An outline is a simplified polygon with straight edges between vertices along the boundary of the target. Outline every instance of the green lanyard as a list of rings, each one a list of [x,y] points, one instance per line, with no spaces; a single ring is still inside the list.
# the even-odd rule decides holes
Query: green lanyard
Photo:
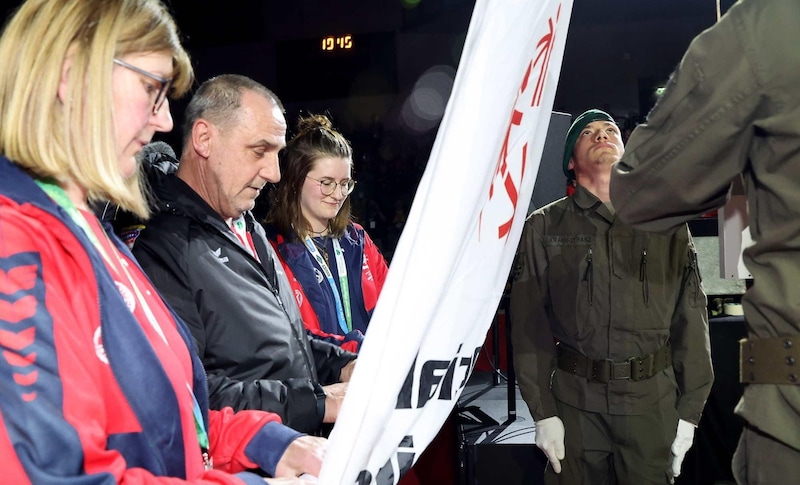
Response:
[[[35,183],[46,193],[60,206],[64,209],[76,224],[80,227],[96,248],[100,251],[104,258],[109,259],[109,257],[105,250],[98,240],[94,232],[89,225],[85,218],[65,192],[63,188],[50,179],[46,180],[35,179]]]
[[[73,220],[83,231],[106,260],[109,265],[112,261],[82,213],[69,198],[64,189],[51,180],[36,180],[37,185],[68,213]],[[193,402],[193,414],[197,436],[206,470],[213,469],[213,464],[208,452],[209,446],[209,439],[198,403],[189,383],[187,382],[187,386]],[[166,338],[135,283],[128,273],[123,263],[121,263],[122,268],[134,289],[141,304],[144,312],[151,324],[166,343]]]
[[[337,238],[331,238],[337,265],[338,274],[341,291],[341,296],[336,287],[331,270],[324,260],[316,246],[310,237],[306,236],[304,242],[305,246],[316,261],[323,272],[333,293],[338,322],[344,334],[352,331],[352,323],[351,306],[346,265],[344,260],[343,251]]]

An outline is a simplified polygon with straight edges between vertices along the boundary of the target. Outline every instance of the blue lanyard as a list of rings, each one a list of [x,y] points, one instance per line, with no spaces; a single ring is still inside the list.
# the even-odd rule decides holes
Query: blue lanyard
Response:
[[[336,238],[332,239],[337,266],[339,281],[341,289],[341,297],[334,281],[332,273],[326,262],[325,262],[318,249],[309,236],[306,236],[304,240],[305,245],[322,270],[325,275],[334,297],[336,308],[338,322],[341,329],[346,334],[352,331],[352,320],[347,271],[343,255],[343,249]]]

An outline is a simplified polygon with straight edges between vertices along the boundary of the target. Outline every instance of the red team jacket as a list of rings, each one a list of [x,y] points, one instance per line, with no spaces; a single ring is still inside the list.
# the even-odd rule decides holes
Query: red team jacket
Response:
[[[107,229],[110,238],[147,290],[173,320],[161,323],[170,345],[154,346],[153,330],[147,331],[130,312],[97,250],[77,225],[26,174],[0,156],[0,482],[16,484],[175,483],[175,478],[219,484],[264,483],[260,476],[245,470],[260,467],[271,474],[289,443],[300,434],[282,425],[277,415],[259,411],[232,412],[231,408],[209,412],[205,373],[195,353],[189,331],[153,288],[125,246]],[[210,451],[216,470],[205,471],[194,423],[192,389],[210,439]],[[179,371],[192,380],[175,386],[169,376]]]

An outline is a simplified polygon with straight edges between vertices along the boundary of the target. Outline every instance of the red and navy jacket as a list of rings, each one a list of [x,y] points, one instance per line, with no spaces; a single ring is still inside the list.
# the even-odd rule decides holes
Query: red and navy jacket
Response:
[[[357,352],[362,341],[388,272],[388,266],[382,254],[361,225],[351,222],[338,240],[342,248],[347,272],[352,314],[352,331],[344,332],[339,325],[334,296],[327,280],[302,241],[293,234],[287,237],[277,233],[274,227],[266,226],[267,235],[277,252],[289,280],[306,329],[315,336],[337,343],[347,350]],[[328,253],[334,254],[331,238],[324,238]],[[330,258],[331,272],[336,276],[337,270],[335,258]],[[340,282],[334,277],[338,290]]]
[[[25,484],[176,483],[174,478],[220,484],[264,483],[262,477],[246,470],[260,467],[271,475],[287,447],[299,434],[283,425],[275,414],[258,411],[233,412],[230,408],[209,412],[205,372],[194,351],[190,332],[170,308],[180,340],[186,345],[191,361],[181,363],[192,370],[192,386],[210,441],[209,451],[216,469],[205,471],[196,434],[183,429],[189,391],[174,387],[145,332],[129,310],[97,250],[68,214],[42,191],[29,175],[0,155],[0,467],[3,483]],[[105,227],[113,245],[141,272],[127,248]],[[157,294],[150,284],[145,290]]]

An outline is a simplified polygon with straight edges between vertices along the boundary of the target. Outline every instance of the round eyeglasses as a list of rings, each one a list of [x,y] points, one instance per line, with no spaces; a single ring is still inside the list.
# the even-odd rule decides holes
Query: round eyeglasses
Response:
[[[321,180],[309,176],[306,177],[318,183],[322,195],[328,196],[333,194],[337,186],[340,188],[343,196],[347,196],[352,193],[355,187],[357,181],[350,179],[344,180],[338,183],[331,179],[326,178]]]
[[[151,99],[153,100],[152,113],[153,115],[157,115],[160,108],[165,100],[168,89],[173,79],[164,78],[132,65],[114,57],[113,61],[114,63],[155,81],[159,83],[157,89],[150,93]],[[153,99],[153,93],[155,93],[155,97]]]

